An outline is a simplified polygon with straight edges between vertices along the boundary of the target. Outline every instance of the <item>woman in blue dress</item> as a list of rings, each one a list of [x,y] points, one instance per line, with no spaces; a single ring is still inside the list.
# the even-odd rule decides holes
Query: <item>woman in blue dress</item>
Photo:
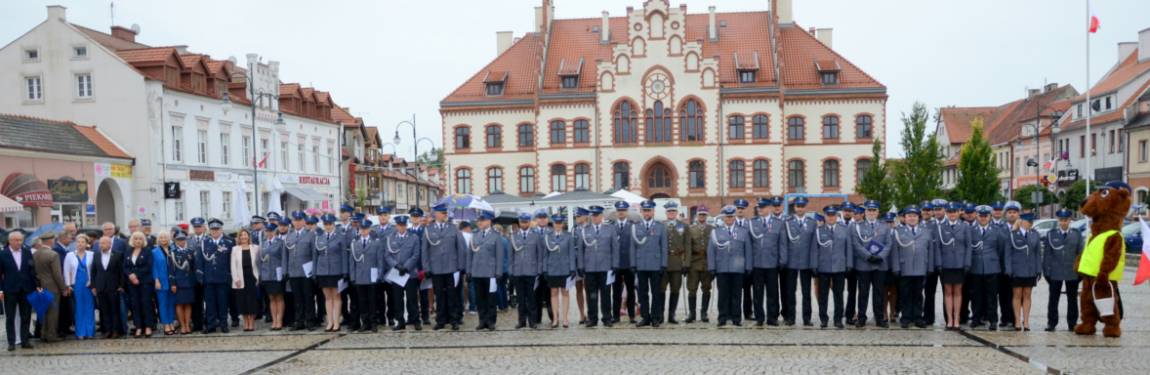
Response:
[[[179,231],[175,236],[175,245],[171,253],[170,271],[172,287],[175,289],[174,302],[176,314],[180,329],[180,334],[190,334],[192,330],[192,305],[196,302],[195,287],[194,251],[187,247],[187,234]]]
[[[159,322],[163,327],[164,334],[169,336],[175,334],[174,325],[174,302],[175,289],[171,282],[171,276],[169,272],[169,265],[173,248],[170,232],[160,232],[156,241],[156,247],[152,250],[153,268],[153,275],[156,291]]]
[[[90,285],[90,274],[93,254],[90,250],[90,239],[85,235],[77,235],[75,243],[75,250],[67,254],[65,261],[65,280],[68,287],[68,293],[73,296],[75,335],[79,340],[93,338],[95,334],[95,319],[94,292]]]

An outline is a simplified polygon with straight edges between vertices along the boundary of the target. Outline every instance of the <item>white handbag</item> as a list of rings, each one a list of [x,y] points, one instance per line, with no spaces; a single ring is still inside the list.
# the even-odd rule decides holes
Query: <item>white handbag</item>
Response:
[[[1097,298],[1097,293],[1093,293],[1095,307],[1098,310],[1101,317],[1109,317],[1115,315],[1115,294],[1112,286],[1108,280],[1103,280],[1111,290],[1110,297],[1104,298]]]

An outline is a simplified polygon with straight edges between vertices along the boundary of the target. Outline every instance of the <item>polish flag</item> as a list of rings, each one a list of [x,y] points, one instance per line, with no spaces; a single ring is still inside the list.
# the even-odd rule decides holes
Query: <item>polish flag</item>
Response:
[[[1090,15],[1088,29],[1089,33],[1096,33],[1100,26],[1100,22],[1094,11],[1092,6],[1090,6],[1088,0],[1088,7]]]
[[[1143,239],[1143,244],[1140,262],[1135,277],[1134,285],[1139,285],[1149,279],[1150,279],[1150,240],[1150,227],[1142,218],[1138,218],[1141,224],[1141,235]]]

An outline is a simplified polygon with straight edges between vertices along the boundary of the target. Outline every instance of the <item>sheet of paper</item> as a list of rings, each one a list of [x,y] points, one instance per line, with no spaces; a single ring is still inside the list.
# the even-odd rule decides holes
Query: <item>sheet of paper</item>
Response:
[[[304,271],[305,277],[312,277],[314,268],[314,262],[310,261],[303,264],[302,267]]]
[[[371,267],[373,268],[370,268],[370,282],[374,284],[378,282],[379,278],[379,268],[375,267]]]
[[[421,282],[420,289],[423,290],[427,290],[432,289],[433,286],[432,279],[428,277]]]
[[[453,273],[454,286],[457,287],[460,285],[460,272],[457,271]]]
[[[284,272],[284,268],[282,267],[276,267],[276,281],[281,281],[283,280]]]
[[[538,276],[537,275],[534,279],[534,283],[532,289],[534,290],[539,288],[540,281],[540,277]]]
[[[488,293],[496,293],[498,290],[497,278],[493,277],[490,280]]]
[[[385,276],[386,281],[398,286],[403,287],[406,285],[410,277],[410,274],[404,275],[401,276],[396,268],[391,268]]]
[[[615,281],[615,276],[613,271],[608,271],[607,274],[606,285],[612,285]]]
[[[570,276],[572,277],[567,278],[566,287],[568,289],[574,289],[575,287],[576,281],[576,277],[574,276]]]
[[[340,279],[337,283],[337,290],[340,294],[341,293],[348,287],[348,283],[345,279]]]

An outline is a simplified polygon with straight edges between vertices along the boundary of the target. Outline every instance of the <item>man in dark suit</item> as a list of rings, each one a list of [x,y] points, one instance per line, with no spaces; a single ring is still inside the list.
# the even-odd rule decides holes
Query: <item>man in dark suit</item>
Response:
[[[92,266],[92,276],[90,285],[97,297],[97,307],[100,313],[100,326],[105,338],[117,338],[125,334],[125,325],[121,317],[121,309],[120,296],[123,292],[122,286],[123,272],[123,253],[114,251],[113,237],[107,235],[99,240],[99,251],[95,252]]]
[[[64,298],[58,298],[60,309],[59,307],[58,329],[61,337],[69,336],[73,334],[72,326],[73,326],[74,315],[73,304],[74,300],[65,295]],[[51,246],[53,251],[57,253],[59,259],[62,265],[65,262],[67,254],[75,239],[74,225],[72,231],[67,224],[64,230],[59,236],[57,240],[45,242],[45,246]],[[63,266],[60,271],[63,272]]]
[[[109,246],[113,252],[122,254],[127,248],[127,241],[123,238],[117,235],[117,229],[114,223],[108,222],[102,225],[103,236],[100,238],[109,238],[112,240],[106,245],[102,240],[97,242],[94,247],[95,253],[101,252],[102,246]]]
[[[22,348],[29,349],[33,347],[30,342],[29,325],[31,318],[31,306],[27,300],[28,294],[39,289],[39,283],[37,279],[32,255],[30,249],[23,245],[24,235],[20,232],[12,232],[8,238],[8,245],[0,253],[0,280],[2,284],[0,291],[0,299],[4,304],[8,345],[8,351],[14,351],[16,339],[20,338]],[[16,319],[17,309],[19,314],[20,324],[16,327]]]

